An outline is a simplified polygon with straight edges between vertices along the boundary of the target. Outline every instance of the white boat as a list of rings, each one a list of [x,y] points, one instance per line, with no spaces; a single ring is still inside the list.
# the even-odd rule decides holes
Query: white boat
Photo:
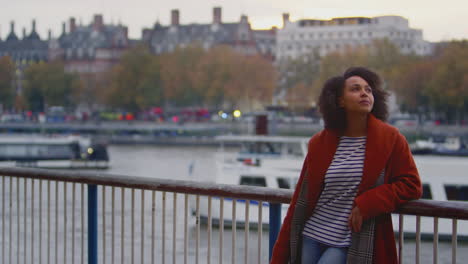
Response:
[[[257,136],[221,136],[216,138],[221,144],[220,150],[216,154],[217,175],[215,181],[222,184],[232,184],[280,188],[294,189],[300,174],[303,162],[307,152],[307,145],[309,138],[297,137]],[[423,199],[432,199],[440,201],[457,200],[468,200],[468,180],[465,175],[444,175],[420,169],[424,190]],[[441,239],[450,239],[452,228],[451,219],[439,219],[439,231]],[[434,231],[433,226],[434,218],[422,217],[421,224],[421,231],[424,237],[432,237]],[[416,216],[404,216],[404,227],[405,235],[410,236],[416,234]],[[236,221],[240,227],[244,225],[246,212],[244,200],[237,200],[236,211]],[[231,199],[225,199],[223,218],[226,226],[232,223],[232,203]],[[251,202],[249,210],[249,224],[255,226],[258,221],[258,202]],[[213,198],[211,212],[214,225],[218,223],[220,213],[219,198]],[[458,231],[462,239],[468,239],[468,221],[458,221]],[[206,198],[200,202],[200,212],[201,220],[206,220],[209,213]],[[268,203],[263,203],[262,216],[262,225],[267,227],[269,220],[269,208]],[[240,152],[225,151],[225,144],[240,144]],[[398,232],[399,222],[399,216],[394,214],[393,217],[394,229]],[[282,205],[282,217],[284,217],[289,205]],[[459,171],[465,171],[461,167]]]
[[[34,135],[22,136],[2,135],[0,138],[0,166],[35,167],[39,168],[60,169],[104,169],[108,168],[109,159],[106,146],[102,144],[95,144],[88,138],[77,136],[44,136]]]
[[[299,177],[303,162],[307,152],[307,145],[309,138],[299,137],[261,136],[220,136],[215,139],[220,142],[220,150],[215,154],[217,172],[215,182],[222,184],[228,184],[290,189],[294,189]],[[237,200],[236,207],[236,221],[239,226],[245,225],[245,200]],[[249,224],[253,226],[257,226],[259,211],[257,201],[250,201],[249,214]],[[224,217],[225,225],[229,226],[232,222],[232,199],[225,199],[224,206]],[[212,203],[212,218],[215,226],[218,222],[220,214],[219,198],[213,198]],[[208,204],[205,197],[200,202],[200,216],[202,221],[206,221],[208,214]],[[262,216],[262,225],[267,228],[269,221],[269,208],[268,203],[263,203]],[[235,145],[240,146],[240,151],[235,153],[224,150],[226,145]],[[282,205],[282,217],[286,214],[287,209],[289,205]]]

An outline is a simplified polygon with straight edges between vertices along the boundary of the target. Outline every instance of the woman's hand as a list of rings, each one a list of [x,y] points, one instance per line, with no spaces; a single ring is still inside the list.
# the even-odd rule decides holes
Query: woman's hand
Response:
[[[363,218],[360,212],[360,211],[359,207],[355,206],[352,210],[348,221],[349,227],[353,232],[360,232],[362,224]]]

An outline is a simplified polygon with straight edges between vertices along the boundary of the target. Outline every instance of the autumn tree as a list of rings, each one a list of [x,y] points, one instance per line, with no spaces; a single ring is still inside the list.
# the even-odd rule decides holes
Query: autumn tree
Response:
[[[194,70],[194,86],[200,95],[205,105],[210,105],[219,108],[239,108],[251,110],[260,108],[266,104],[270,104],[275,84],[276,75],[273,65],[268,61],[259,56],[249,56],[241,54],[228,46],[219,45],[209,49],[203,57],[202,56]]]
[[[428,58],[415,60],[406,62],[406,63],[399,65],[394,73],[394,78],[395,85],[392,85],[397,96],[400,105],[400,109],[405,112],[414,113],[418,114],[421,117],[428,114],[431,109],[429,105],[429,95],[427,91],[427,88],[430,82],[430,77],[433,73],[435,69],[434,61]]]
[[[430,76],[430,80],[427,86],[426,92],[429,96],[430,102],[435,108],[436,110],[445,114],[445,118],[450,121],[462,120],[467,113],[468,97],[468,41],[454,41],[448,44],[442,51],[440,55],[435,58],[436,67]]]
[[[15,67],[14,63],[9,56],[0,57],[0,102],[4,109],[8,109],[12,107],[14,103],[15,92],[14,83],[15,71]]]
[[[137,112],[151,106],[159,105],[163,102],[164,98],[161,81],[161,66],[157,57],[151,54],[147,48],[142,46],[137,46],[127,52],[123,55],[119,64],[113,67],[108,74],[109,84],[103,93],[104,100],[109,106],[120,109],[133,112]]]
[[[72,97],[73,91],[79,88],[79,78],[74,74],[65,72],[63,64],[59,62],[52,62],[48,63],[38,63],[30,65],[24,72],[24,88],[23,92],[26,103],[31,111],[45,111],[47,106],[63,106],[73,108],[75,104]]]
[[[263,106],[271,104],[272,98],[276,83],[276,72],[271,62],[258,55],[254,56],[248,56],[243,55],[236,57],[240,60],[235,64],[239,68],[235,72],[237,81],[233,83],[234,85],[224,87],[228,99],[232,101],[239,97],[241,103],[243,102],[246,107],[251,111],[256,109],[263,108]],[[237,88],[239,93],[229,93]]]
[[[278,87],[280,91],[286,94],[286,101],[293,110],[300,108],[308,108],[314,100],[318,92],[314,88],[314,84],[319,75],[320,67],[320,58],[317,51],[315,50],[296,59],[288,59],[281,61],[278,65],[279,78]]]
[[[188,106],[196,104],[201,104],[203,100],[198,88],[195,87],[196,69],[197,65],[205,54],[204,49],[198,44],[194,44],[184,47],[177,47],[174,51],[158,56],[161,63],[161,76],[164,89],[165,101],[166,106],[172,105],[177,106]]]

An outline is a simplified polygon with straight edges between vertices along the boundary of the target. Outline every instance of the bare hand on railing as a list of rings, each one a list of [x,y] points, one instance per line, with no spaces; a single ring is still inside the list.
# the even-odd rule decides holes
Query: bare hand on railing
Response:
[[[350,229],[354,232],[358,232],[361,230],[362,222],[363,219],[361,214],[360,211],[359,207],[355,206],[352,210],[349,219],[349,225]]]

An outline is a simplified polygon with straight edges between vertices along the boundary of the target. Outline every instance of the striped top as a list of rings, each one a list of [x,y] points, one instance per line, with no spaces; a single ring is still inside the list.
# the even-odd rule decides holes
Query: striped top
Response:
[[[348,220],[358,188],[362,178],[365,154],[366,137],[348,137],[342,136],[340,140],[332,161],[327,171],[325,176],[323,189],[312,215],[306,222],[302,234],[321,243],[336,247],[348,247],[351,242],[351,232],[348,226]]]

